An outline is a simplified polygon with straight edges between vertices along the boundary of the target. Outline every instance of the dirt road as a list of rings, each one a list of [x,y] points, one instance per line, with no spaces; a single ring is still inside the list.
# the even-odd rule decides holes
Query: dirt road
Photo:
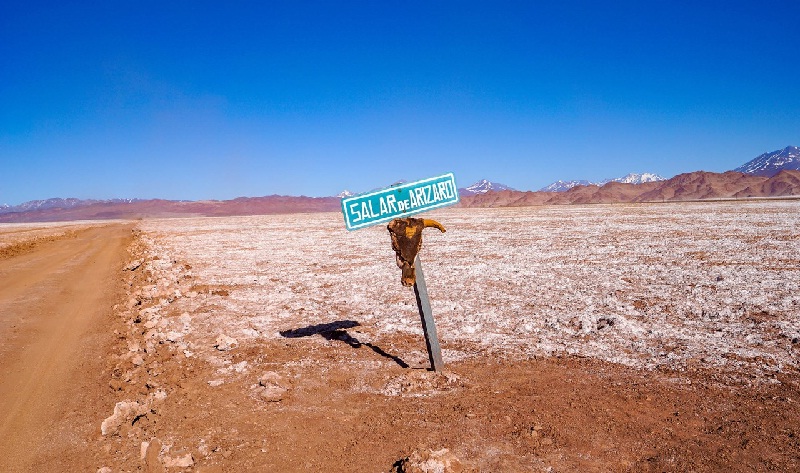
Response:
[[[66,237],[38,244],[28,252],[0,260],[0,401],[0,472],[45,471],[70,471],[73,459],[84,457],[98,424],[95,419],[99,408],[108,407],[102,401],[104,378],[102,374],[103,350],[113,339],[103,321],[110,317],[118,288],[116,276],[122,267],[130,226],[115,224],[70,233]]]

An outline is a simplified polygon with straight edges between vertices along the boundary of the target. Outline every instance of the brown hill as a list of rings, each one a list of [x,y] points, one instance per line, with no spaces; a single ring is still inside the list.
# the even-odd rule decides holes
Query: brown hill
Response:
[[[733,195],[735,197],[773,196],[791,196],[800,195],[800,171],[794,171],[784,170],[765,181],[755,185],[749,186]]]
[[[634,201],[640,202],[653,201],[668,201],[697,200],[719,198],[729,198],[747,187],[763,182],[766,178],[732,171],[721,173],[699,171],[678,175],[666,181],[659,182],[657,187],[636,197]],[[758,195],[759,198],[765,195]]]
[[[700,171],[678,175],[665,181],[631,184],[612,182],[602,185],[576,186],[565,192],[525,192],[513,191],[491,192],[479,195],[462,197],[460,206],[465,208],[482,207],[497,207],[535,205],[553,205],[642,202],[682,201],[711,199],[781,197],[800,195],[800,171],[786,170],[770,178],[731,171],[722,173]]]

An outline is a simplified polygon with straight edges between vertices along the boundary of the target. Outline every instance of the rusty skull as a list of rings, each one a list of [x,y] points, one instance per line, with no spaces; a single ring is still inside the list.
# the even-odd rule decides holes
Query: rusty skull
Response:
[[[391,221],[387,226],[392,242],[392,247],[396,254],[396,260],[398,267],[402,270],[401,281],[404,286],[409,287],[415,285],[416,279],[414,262],[422,244],[422,229],[432,227],[439,229],[442,233],[446,231],[444,227],[439,223],[431,219],[411,218],[399,218]]]

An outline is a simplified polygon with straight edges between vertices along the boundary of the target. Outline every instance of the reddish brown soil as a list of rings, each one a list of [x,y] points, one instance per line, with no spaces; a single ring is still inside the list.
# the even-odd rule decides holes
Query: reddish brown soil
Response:
[[[114,335],[112,331],[113,314],[111,308],[122,288],[117,273],[122,264],[131,229],[123,226],[111,226],[68,233],[69,238],[53,237],[15,243],[0,261],[0,428],[0,471],[90,471],[86,456],[96,445],[94,439],[97,428],[94,416],[107,405],[107,374],[102,371]]]
[[[0,316],[4,345],[0,354],[0,423],[0,471],[126,471],[161,471],[164,460],[190,454],[194,465],[166,471],[387,471],[413,453],[449,449],[465,471],[800,471],[800,380],[792,378],[732,382],[729,373],[701,370],[682,372],[639,371],[586,358],[506,359],[502,353],[485,353],[482,358],[448,363],[444,374],[429,373],[419,359],[403,359],[399,354],[424,350],[424,342],[408,335],[373,337],[370,345],[358,342],[361,327],[343,323],[318,329],[296,327],[295,335],[230,351],[234,363],[249,359],[253,365],[269,367],[287,390],[280,400],[267,401],[257,396],[258,371],[213,387],[208,382],[220,368],[162,344],[133,372],[127,358],[130,325],[107,309],[123,296],[121,283],[144,284],[142,271],[121,271],[127,227],[107,227],[37,246],[29,253],[0,260]],[[119,400],[137,399],[159,390],[168,397],[145,414],[123,425],[118,434],[101,435],[100,426]],[[142,441],[159,440],[163,447],[160,458],[148,464],[142,460]]]
[[[195,379],[204,368],[186,360],[160,375],[174,398],[159,411],[114,440],[112,455],[101,455],[101,462],[134,470],[139,463],[139,438],[151,436],[171,439],[180,450],[192,451],[200,466],[217,466],[223,471],[388,471],[392,464],[416,451],[425,452],[448,448],[469,471],[584,471],[799,471],[800,457],[798,390],[796,385],[749,387],[716,385],[713,373],[696,373],[691,376],[637,372],[591,360],[561,359],[449,363],[445,376],[420,369],[404,369],[391,362],[384,362],[366,346],[356,349],[343,342],[324,347],[310,341],[298,340],[274,346],[266,345],[247,355],[271,359],[290,384],[290,391],[281,402],[265,402],[248,395],[246,386],[234,384],[213,388]],[[363,384],[379,389],[389,382],[406,390],[403,396],[358,392]],[[362,357],[382,362],[373,369],[354,370],[345,360]],[[285,366],[305,355],[314,344],[315,360],[306,366]],[[174,364],[165,356],[162,367]]]

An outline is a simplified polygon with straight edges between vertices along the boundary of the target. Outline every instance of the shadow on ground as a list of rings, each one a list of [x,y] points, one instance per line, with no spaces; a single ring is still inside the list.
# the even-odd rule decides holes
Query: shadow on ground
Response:
[[[312,325],[300,328],[280,331],[280,335],[286,338],[298,338],[309,337],[319,335],[328,340],[336,340],[341,341],[357,349],[362,346],[366,346],[381,356],[392,360],[404,369],[410,367],[405,361],[394,355],[389,354],[379,347],[370,343],[362,342],[350,334],[347,330],[361,325],[360,323],[352,320],[343,320],[322,324]]]

